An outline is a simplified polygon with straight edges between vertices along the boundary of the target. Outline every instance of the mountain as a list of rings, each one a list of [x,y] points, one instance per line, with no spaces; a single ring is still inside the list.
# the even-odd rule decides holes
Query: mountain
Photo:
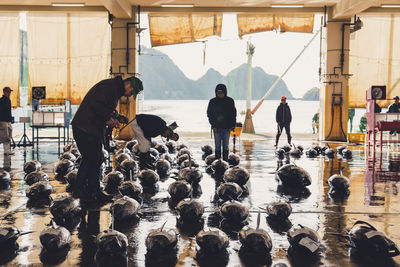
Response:
[[[188,99],[190,89],[196,84],[193,81],[187,78],[184,74],[173,62],[167,55],[154,49],[150,49],[142,48],[143,55],[140,56],[139,61],[139,70],[142,75],[139,77],[142,79],[144,86],[144,94],[146,99]]]
[[[228,93],[235,99],[246,99],[247,75],[247,64],[243,64],[227,74],[226,83],[228,89]],[[270,75],[264,72],[264,70],[259,67],[254,67],[252,73],[252,99],[259,100],[279,77],[274,75]],[[278,84],[274,89],[267,99],[280,99],[283,95],[290,99],[294,99],[291,93],[288,89],[285,83],[281,80]]]
[[[228,89],[228,95],[235,99],[246,99],[246,86],[247,64],[243,64],[229,72],[226,76],[211,68],[198,80],[192,80],[186,77],[185,75],[167,55],[157,50],[143,47],[139,60],[139,70],[144,86],[144,94],[146,99],[211,99],[214,95],[215,86],[219,83],[225,83]],[[252,87],[252,98],[257,100],[261,98],[276,80],[278,76],[266,74],[260,67],[253,68]],[[267,99],[279,99],[283,94],[289,99],[294,99],[291,93],[288,89],[284,81],[280,81],[276,87]]]
[[[321,90],[317,87],[314,87],[310,89],[304,94],[303,99],[303,100],[307,100],[312,101],[319,100],[319,90]]]
[[[220,73],[214,69],[210,68],[206,73],[206,74],[196,81],[195,82],[202,93],[203,91],[204,98],[201,99],[209,99],[215,96],[215,88],[217,84],[222,83],[226,84],[228,88],[228,95],[232,96],[231,95],[229,86],[226,83],[226,78]]]

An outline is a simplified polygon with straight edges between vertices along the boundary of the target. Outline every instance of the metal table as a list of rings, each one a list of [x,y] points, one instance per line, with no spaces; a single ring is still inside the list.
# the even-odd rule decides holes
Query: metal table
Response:
[[[36,140],[36,145],[38,146],[39,139],[58,139],[58,146],[60,146],[61,140],[61,128],[63,128],[63,143],[65,146],[66,140],[66,128],[68,127],[62,126],[33,126],[32,124],[32,142],[34,147],[35,145],[35,138]],[[46,136],[48,137],[42,136],[44,137],[39,137],[39,129],[43,129],[44,128],[57,128],[58,132],[58,136],[57,137],[51,136]],[[35,128],[36,130],[36,138],[35,135]]]

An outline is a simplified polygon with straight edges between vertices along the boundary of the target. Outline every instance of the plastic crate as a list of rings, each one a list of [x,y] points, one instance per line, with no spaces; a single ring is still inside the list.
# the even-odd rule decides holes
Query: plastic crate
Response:
[[[365,143],[365,133],[349,133],[348,135],[348,139],[350,143],[363,144]]]
[[[32,126],[39,126],[43,127],[48,126],[52,127],[53,126],[60,126],[64,127],[65,125],[65,112],[61,112],[57,111],[58,112],[52,111],[33,111],[32,116]]]

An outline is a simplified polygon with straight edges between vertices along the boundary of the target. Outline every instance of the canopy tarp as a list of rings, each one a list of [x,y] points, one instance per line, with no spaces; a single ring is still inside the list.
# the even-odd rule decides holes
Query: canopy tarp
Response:
[[[354,75],[349,79],[349,103],[350,107],[365,107],[366,103],[366,90],[373,85],[387,85],[386,97],[387,101],[377,101],[382,108],[392,102],[393,97],[400,94],[400,15],[364,15],[359,17],[363,23],[363,28],[351,34],[350,45],[349,72]]]
[[[179,14],[149,13],[148,16],[149,22],[151,43],[152,47],[159,46],[183,43],[195,42],[196,40],[211,36],[221,36],[222,20],[222,13],[211,13],[203,14],[199,13]]]
[[[107,78],[110,65],[110,27],[108,23],[108,14],[103,12],[101,13],[66,13],[28,12],[27,17],[28,53],[29,75],[29,97],[31,97],[31,86],[46,86],[46,98],[70,99],[73,104],[79,104],[89,89],[95,84],[101,80]]]
[[[255,33],[274,30],[278,30],[281,32],[290,32],[311,33],[313,32],[314,22],[314,14],[278,14],[260,13],[258,14],[252,13],[237,14],[238,31],[240,37],[247,34]]]
[[[0,31],[1,35],[0,42],[0,96],[3,92],[2,89],[7,86],[11,88],[14,91],[11,94],[11,102],[13,107],[19,106],[19,91],[20,51],[19,26],[19,12],[0,12]]]

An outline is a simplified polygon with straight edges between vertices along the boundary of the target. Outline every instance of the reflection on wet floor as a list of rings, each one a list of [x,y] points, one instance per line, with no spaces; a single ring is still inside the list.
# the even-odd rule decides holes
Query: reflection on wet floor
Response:
[[[353,152],[353,158],[349,161],[337,159],[329,160],[323,157],[312,159],[306,158],[304,154],[300,159],[285,159],[281,162],[276,160],[272,140],[242,140],[240,148],[241,166],[249,170],[251,178],[247,184],[250,194],[241,201],[250,211],[249,226],[256,227],[257,211],[262,211],[260,227],[266,230],[272,238],[273,246],[271,253],[272,265],[281,261],[289,266],[378,266],[350,260],[348,241],[338,234],[347,232],[357,220],[367,221],[392,239],[395,243],[400,243],[400,201],[398,196],[400,175],[400,155],[386,148],[383,153],[376,152],[375,159],[371,154],[367,159],[362,146],[350,147]],[[33,233],[21,236],[18,241],[20,247],[17,255],[9,261],[10,265],[42,264],[39,257],[41,246],[39,240],[40,231],[51,222],[51,216],[48,207],[27,209],[25,191],[27,187],[24,182],[22,169],[25,161],[37,159],[45,166],[44,171],[50,175],[55,191],[52,195],[53,199],[62,194],[66,194],[65,185],[54,179],[54,163],[58,157],[57,145],[49,144],[40,144],[39,154],[31,149],[20,150],[14,155],[3,160],[3,167],[10,168],[13,176],[11,188],[0,191],[1,226],[15,226],[23,232],[34,231]],[[139,222],[118,229],[127,235],[129,242],[128,253],[129,266],[149,266],[150,262],[145,260],[146,248],[144,242],[148,233],[153,229],[161,227],[166,222],[166,228],[175,228],[177,213],[170,209],[167,187],[176,180],[168,178],[159,183],[158,191],[148,193],[144,198]],[[292,225],[269,225],[264,209],[268,203],[279,200],[290,201],[293,211],[289,218],[293,226],[300,224],[318,231],[325,248],[320,260],[312,264],[304,265],[288,260],[285,252],[289,246],[285,232]],[[85,213],[79,226],[72,232],[70,253],[60,266],[93,266],[96,249],[94,236],[111,226],[111,220],[108,205],[100,207],[84,207]],[[219,226],[220,221],[217,204],[214,200],[216,184],[215,180],[205,173],[205,165],[201,158],[201,146],[207,143],[212,144],[211,140],[192,139],[185,142],[194,155],[194,159],[199,163],[204,176],[200,183],[201,189],[197,199],[205,205],[205,229]],[[307,170],[312,178],[312,184],[304,191],[294,194],[278,187],[275,177],[275,172],[280,165],[289,162],[293,162]],[[178,243],[178,251],[175,259],[171,259],[178,266],[196,266],[196,243],[193,237],[181,234]],[[343,174],[351,180],[350,194],[342,199],[334,199],[328,195],[329,189],[327,182],[330,176],[339,173],[344,166]],[[240,245],[236,231],[229,232],[230,239],[228,266],[239,266],[243,265],[238,255]],[[297,142],[305,147],[312,145],[310,141]],[[399,264],[400,256],[393,259]]]

